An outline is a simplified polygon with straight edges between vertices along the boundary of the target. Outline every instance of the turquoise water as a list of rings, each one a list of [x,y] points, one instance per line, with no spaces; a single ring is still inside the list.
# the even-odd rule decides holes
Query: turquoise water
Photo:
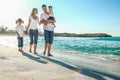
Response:
[[[97,54],[102,54],[115,55],[119,55],[120,57],[120,37],[55,37],[54,39],[54,43],[52,48],[54,49],[52,50],[57,50],[68,51],[72,51],[70,52],[74,51],[78,51],[76,52],[80,53],[78,52],[82,53]],[[38,46],[43,46],[44,42],[44,38],[43,37],[39,37]]]

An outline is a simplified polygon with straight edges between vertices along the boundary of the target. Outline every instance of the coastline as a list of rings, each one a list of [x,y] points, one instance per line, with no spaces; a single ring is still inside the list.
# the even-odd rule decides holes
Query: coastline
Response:
[[[80,66],[80,68],[75,67],[77,66],[71,65],[69,64],[53,58],[47,58],[42,56],[40,57],[37,56],[29,53],[27,52],[21,53],[17,52],[17,49],[4,46],[0,45],[0,49],[4,49],[4,50],[0,52],[0,80],[94,80],[98,79],[105,80],[111,80],[116,79],[116,80],[120,79],[120,78],[111,74],[97,71],[96,69],[92,70],[91,68],[86,68],[86,66]]]
[[[75,76],[79,75],[79,73],[73,71],[66,68],[65,68],[53,63],[46,59],[42,59],[39,57],[32,54],[27,53],[27,52],[25,53],[21,53],[17,52],[17,49],[4,46],[0,45],[0,49],[2,49],[2,51],[0,51],[0,80],[64,80],[68,79],[69,80],[73,80]],[[86,77],[86,80],[90,78]]]
[[[22,53],[17,52],[17,47],[15,46],[11,47],[11,45],[5,45],[0,43],[0,49],[3,51],[0,51],[0,75],[0,80],[24,80],[24,79],[27,80],[64,80],[97,80],[95,79],[109,80],[118,79],[120,74],[119,68],[120,66],[118,62],[113,60],[114,61],[108,61],[99,57],[97,57],[95,58],[96,55],[92,56],[94,55],[89,56],[84,54],[76,54],[72,53],[72,54],[68,52],[68,53],[60,51],[59,52],[55,52],[53,53],[54,57],[49,59],[45,57],[42,56],[36,56],[27,52],[28,50],[28,48],[24,48],[26,52],[21,54]],[[16,44],[16,38],[15,36],[9,37],[11,36],[7,36],[11,41],[8,43]],[[38,50],[39,54],[40,55],[41,55],[42,51],[40,50],[42,49]],[[8,78],[5,77],[7,74]],[[4,40],[3,38],[3,41],[6,41],[6,39]],[[28,46],[26,45],[25,45],[26,47]],[[13,72],[12,74],[10,73]],[[6,37],[5,35],[4,37]],[[22,79],[21,78],[22,76]]]

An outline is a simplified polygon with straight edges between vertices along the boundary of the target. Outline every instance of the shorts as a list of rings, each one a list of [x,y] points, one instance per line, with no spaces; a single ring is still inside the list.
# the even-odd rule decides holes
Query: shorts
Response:
[[[18,47],[23,47],[23,37],[19,37],[17,38],[18,40]]]
[[[45,43],[47,43],[52,44],[53,42],[54,31],[50,31],[44,30],[44,35]]]

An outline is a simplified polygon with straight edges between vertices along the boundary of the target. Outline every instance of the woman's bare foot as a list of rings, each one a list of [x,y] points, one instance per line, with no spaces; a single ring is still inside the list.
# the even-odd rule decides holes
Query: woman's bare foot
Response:
[[[30,53],[32,53],[32,50],[29,50]]]
[[[37,54],[36,50],[35,52],[34,50],[34,54]]]

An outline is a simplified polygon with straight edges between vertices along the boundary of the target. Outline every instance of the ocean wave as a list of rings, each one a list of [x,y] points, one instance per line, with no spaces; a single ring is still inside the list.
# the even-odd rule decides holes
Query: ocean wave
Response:
[[[60,49],[62,50],[58,49],[57,51],[55,48],[55,52],[56,51],[59,53],[59,52],[70,55],[79,56],[77,57],[81,56],[79,57],[83,56],[87,56],[87,57],[96,59],[105,60],[105,61],[108,60],[120,62],[120,56],[114,55],[110,54],[112,55],[104,54],[98,54],[90,53],[92,54],[88,53],[75,51],[72,51],[68,50],[70,51],[66,50]]]

